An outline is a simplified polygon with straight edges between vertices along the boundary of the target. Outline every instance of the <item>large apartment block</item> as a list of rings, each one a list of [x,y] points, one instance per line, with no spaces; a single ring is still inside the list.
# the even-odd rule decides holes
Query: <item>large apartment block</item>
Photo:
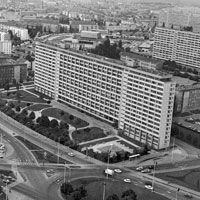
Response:
[[[40,92],[58,101],[75,107],[109,122],[118,122],[119,128],[123,129],[125,134],[141,142],[150,144],[155,148],[159,149],[168,147],[170,142],[170,135],[175,88],[175,83],[171,81],[171,75],[166,74],[155,70],[142,67],[129,67],[123,64],[123,62],[109,59],[95,55],[82,52],[63,49],[54,45],[48,43],[36,42],[35,79],[35,89]]]
[[[165,28],[160,27],[156,27],[155,32],[154,38],[153,53],[153,57],[156,58],[167,60],[172,60],[184,66],[197,68],[197,70],[200,66],[200,34],[187,31],[183,31]]]

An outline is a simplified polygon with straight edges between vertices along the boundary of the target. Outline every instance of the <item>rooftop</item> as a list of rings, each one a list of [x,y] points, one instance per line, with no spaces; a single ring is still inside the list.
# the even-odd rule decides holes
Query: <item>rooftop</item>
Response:
[[[159,60],[154,58],[151,58],[144,56],[134,53],[125,52],[121,52],[120,55],[122,56],[126,56],[134,59],[143,60],[144,61],[153,63],[158,64],[162,62],[162,61]]]
[[[85,56],[89,58],[90,57],[95,58],[101,60],[105,62],[108,62],[116,64],[116,67],[128,67],[130,70],[130,67],[125,64],[125,63],[120,60],[113,59],[98,55],[94,54],[79,50],[71,49],[64,49],[62,50],[67,51],[69,51],[77,53],[84,56],[85,58]],[[62,36],[57,35],[57,36],[55,35],[51,37],[43,39],[39,38],[37,40],[39,43],[48,45],[61,49],[63,49],[60,47],[58,43],[62,41],[61,40],[59,41],[59,39],[64,37],[64,34],[62,34]],[[157,76],[159,77],[157,78],[170,78],[173,76],[165,72],[158,70],[154,69],[150,69],[142,67],[135,66],[137,67],[131,67],[134,69],[144,71],[148,73],[153,74]],[[139,56],[142,57],[144,56]]]

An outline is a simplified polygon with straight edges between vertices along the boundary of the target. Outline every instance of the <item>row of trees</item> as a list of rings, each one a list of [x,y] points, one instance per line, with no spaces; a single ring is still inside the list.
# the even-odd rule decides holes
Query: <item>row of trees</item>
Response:
[[[120,50],[122,47],[122,41],[120,40],[118,44],[118,46],[115,42],[112,46],[110,43],[110,40],[107,38],[104,42],[103,44],[99,44],[95,49],[91,49],[91,53],[92,53],[103,56],[114,59],[120,59],[120,54],[121,50]]]
[[[67,183],[63,183],[61,187],[61,193],[67,196],[66,197],[65,199],[68,199],[68,196],[70,196],[75,200],[80,200],[85,198],[88,194],[88,193],[85,187],[82,185],[77,188],[73,189],[75,188],[70,183],[66,182]],[[121,199],[124,200],[137,200],[137,196],[135,192],[131,189],[129,189],[125,191],[121,194]],[[120,200],[120,199],[117,194],[111,194],[105,199],[108,200]]]
[[[55,119],[49,120],[48,116],[43,115],[40,117],[36,118],[35,114],[32,110],[30,113],[27,109],[21,109],[19,105],[15,106],[15,104],[11,103],[7,105],[6,106],[7,102],[1,100],[0,105],[0,110],[17,121],[24,125],[41,134],[57,142],[59,141],[61,144],[71,147],[69,148],[77,149],[78,145],[74,141],[70,140],[68,131],[69,127],[69,126],[66,122],[62,121],[60,123]]]

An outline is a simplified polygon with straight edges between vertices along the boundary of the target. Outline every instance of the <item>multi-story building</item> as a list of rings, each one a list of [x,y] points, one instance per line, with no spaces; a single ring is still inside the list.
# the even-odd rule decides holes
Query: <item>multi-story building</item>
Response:
[[[171,75],[160,72],[156,70],[140,67],[132,67],[126,66],[123,62],[114,60],[83,52],[63,49],[57,46],[41,41],[36,41],[35,68],[35,90],[55,99],[55,100],[75,107],[109,122],[118,122],[119,128],[123,129],[125,134],[143,143],[147,143],[158,149],[168,147],[170,142],[170,135],[173,105],[175,90],[175,84],[171,79]]]
[[[149,68],[160,68],[163,62],[161,60],[149,58],[149,57],[144,56],[134,53],[125,52],[121,52],[120,55],[120,60],[121,60],[127,64],[129,66],[139,66]]]
[[[8,83],[12,84],[14,79],[18,82],[21,80],[26,80],[27,74],[27,64],[23,62],[19,61],[16,61],[10,58],[4,57],[0,57],[0,86],[2,86],[6,83]]]
[[[180,64],[187,67],[192,67],[198,69],[199,69],[200,63],[200,34],[191,32],[189,31],[182,31],[171,29],[159,27],[156,27],[154,37],[153,53],[153,57],[156,58],[167,60],[171,60],[175,61]]]
[[[12,48],[12,43],[10,39],[10,34],[6,31],[0,31],[0,53],[9,54],[11,54]]]
[[[182,85],[176,88],[176,89],[175,97],[176,95],[175,104],[176,102],[175,110],[173,110],[177,113],[186,112],[192,110],[199,109],[200,105],[200,84],[197,84],[193,85]]]
[[[10,30],[19,37],[20,37],[21,40],[27,40],[29,39],[28,30],[28,29],[20,27],[12,26],[8,25],[10,24],[7,25],[5,21],[5,24],[1,23],[0,26],[0,30],[4,30],[6,31]]]

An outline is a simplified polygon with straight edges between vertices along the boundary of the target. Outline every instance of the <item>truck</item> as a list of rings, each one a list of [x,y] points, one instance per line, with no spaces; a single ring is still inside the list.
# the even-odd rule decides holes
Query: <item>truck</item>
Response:
[[[112,176],[114,175],[114,170],[110,169],[105,169],[104,171],[105,175]]]

